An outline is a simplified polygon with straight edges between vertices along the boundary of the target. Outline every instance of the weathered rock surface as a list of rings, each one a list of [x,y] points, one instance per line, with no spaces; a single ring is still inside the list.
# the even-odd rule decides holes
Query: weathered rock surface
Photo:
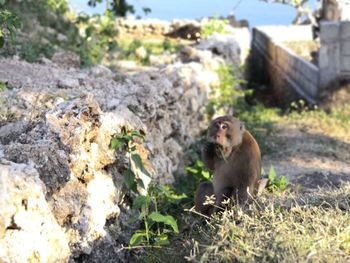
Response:
[[[63,262],[68,261],[70,254],[68,243],[64,229],[60,227],[50,209],[45,199],[45,186],[39,177],[38,173],[32,166],[24,164],[17,164],[0,159],[0,164],[0,262]]]

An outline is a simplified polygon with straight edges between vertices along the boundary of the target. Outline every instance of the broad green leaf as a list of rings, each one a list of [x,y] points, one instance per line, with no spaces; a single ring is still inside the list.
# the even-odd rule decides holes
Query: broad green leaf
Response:
[[[186,168],[186,172],[193,174],[199,173],[198,172],[198,170],[192,167],[186,167],[185,170]]]
[[[271,166],[269,172],[268,178],[271,183],[273,183],[275,181],[276,177],[276,172],[273,166]]]
[[[187,195],[185,194],[177,194],[172,187],[168,186],[169,185],[159,186],[160,193],[162,193],[167,197],[168,201],[178,201],[183,199],[187,197]]]
[[[145,139],[145,135],[141,134],[139,131],[135,131],[135,130],[131,132],[131,135],[137,137],[142,138],[140,139]]]
[[[164,245],[168,245],[169,244],[168,235],[163,233],[163,234],[160,235],[155,238],[156,244],[156,245],[160,245],[160,246]]]
[[[289,180],[284,176],[280,176],[282,177],[279,177],[276,183],[277,187],[282,190],[285,190],[288,184],[289,184]]]
[[[165,224],[171,226],[175,233],[179,233],[178,227],[175,219],[170,215],[163,215],[158,212],[153,212],[147,217],[156,222],[160,222]]]
[[[117,150],[115,149],[119,149],[125,146],[126,144],[125,140],[123,138],[119,137],[113,137],[111,140],[110,145],[110,149]]]
[[[196,166],[200,168],[204,167],[204,163],[202,161],[198,160],[196,162]]]
[[[206,171],[202,171],[202,175],[205,179],[210,180],[211,178],[210,172]]]
[[[123,178],[124,182],[128,189],[132,190],[132,191],[136,192],[136,189],[135,174],[129,169],[127,170],[123,173]]]
[[[7,0],[0,0],[0,5],[4,5],[6,1]]]
[[[140,195],[136,197],[133,202],[133,208],[135,209],[139,209],[143,207],[148,207],[151,201],[151,197],[149,196],[142,196]]]
[[[141,158],[140,155],[136,154],[132,154],[131,157],[132,160],[136,166],[138,168],[146,175],[149,177],[151,177],[148,171],[145,169]]]
[[[133,234],[129,242],[130,247],[131,246],[135,246],[140,244],[145,241],[146,234],[144,230],[142,231],[138,230],[137,232]]]

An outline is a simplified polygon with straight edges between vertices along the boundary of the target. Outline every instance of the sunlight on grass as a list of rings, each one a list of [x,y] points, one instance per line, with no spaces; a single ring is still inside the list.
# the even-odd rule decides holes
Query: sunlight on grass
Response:
[[[326,192],[321,190],[311,195],[299,196],[287,193],[279,197],[270,194],[260,197],[258,201],[247,209],[236,207],[230,210],[226,210],[220,217],[216,217],[210,224],[214,225],[216,230],[211,232],[212,239],[209,245],[200,245],[203,241],[199,237],[199,253],[195,258],[203,262],[231,262],[236,260],[240,262],[303,262],[307,260],[314,262],[344,262],[350,260],[350,220],[349,216],[350,186],[337,190],[331,190]],[[210,231],[210,228],[202,227],[202,231]]]

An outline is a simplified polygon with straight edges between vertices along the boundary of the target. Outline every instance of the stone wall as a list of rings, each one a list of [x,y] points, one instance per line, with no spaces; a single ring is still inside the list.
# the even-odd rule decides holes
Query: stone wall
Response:
[[[316,102],[318,87],[318,68],[308,61],[298,56],[288,48],[283,45],[282,41],[295,41],[312,40],[312,31],[311,26],[265,26],[253,28],[252,55],[252,59],[254,66],[254,77],[253,81],[265,84],[271,85],[277,96],[283,100],[293,99],[297,97],[301,97],[312,103]]]

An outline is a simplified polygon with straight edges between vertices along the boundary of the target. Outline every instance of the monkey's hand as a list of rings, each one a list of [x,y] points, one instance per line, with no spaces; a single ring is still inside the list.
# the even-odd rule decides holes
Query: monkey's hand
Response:
[[[210,170],[214,170],[214,166],[216,155],[216,148],[217,148],[216,144],[211,142],[206,142],[202,150],[202,159],[204,163]]]

